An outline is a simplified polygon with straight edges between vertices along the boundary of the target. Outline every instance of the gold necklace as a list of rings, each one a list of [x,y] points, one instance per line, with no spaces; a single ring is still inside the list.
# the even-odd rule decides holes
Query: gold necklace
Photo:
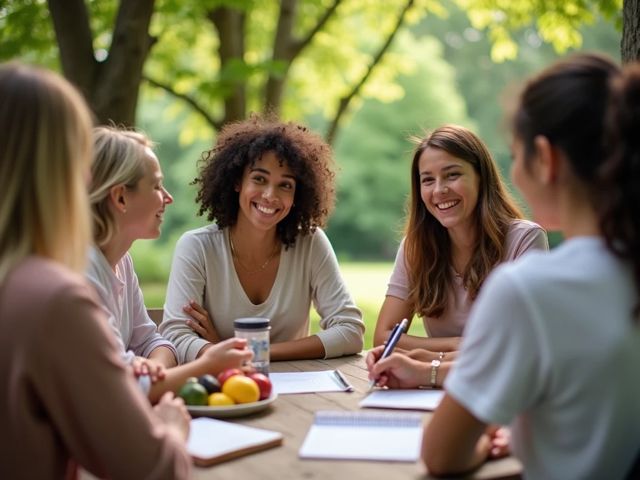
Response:
[[[237,261],[238,265],[245,271],[247,275],[254,275],[264,270],[275,256],[279,250],[276,245],[273,251],[263,264],[256,270],[252,270],[246,267],[242,262],[239,257],[236,250],[230,233],[229,235],[230,245],[233,258]]]

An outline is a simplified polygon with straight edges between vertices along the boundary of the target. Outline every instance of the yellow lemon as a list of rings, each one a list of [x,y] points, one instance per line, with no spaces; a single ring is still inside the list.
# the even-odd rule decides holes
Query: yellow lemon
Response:
[[[233,405],[234,403],[233,399],[224,393],[217,392],[209,395],[208,400],[208,406],[220,406]]]
[[[222,392],[232,398],[237,403],[249,403],[258,401],[260,394],[259,387],[255,381],[248,377],[240,375],[236,375],[227,379],[224,383],[222,388]]]

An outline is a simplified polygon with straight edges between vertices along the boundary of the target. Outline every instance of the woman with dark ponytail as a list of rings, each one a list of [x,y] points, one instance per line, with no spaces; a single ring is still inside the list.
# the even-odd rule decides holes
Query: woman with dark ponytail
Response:
[[[490,275],[477,299],[467,325],[457,363],[445,382],[446,395],[425,431],[422,456],[431,474],[442,475],[472,470],[487,459],[508,453],[505,431],[495,425],[511,425],[512,449],[523,464],[525,479],[620,479],[629,473],[640,445],[640,317],[640,196],[640,65],[630,65],[623,70],[610,60],[595,54],[580,54],[558,62],[528,82],[521,95],[513,119],[512,178],[530,205],[535,219],[546,228],[562,230],[566,242],[550,252],[534,252],[513,263],[502,265]]]

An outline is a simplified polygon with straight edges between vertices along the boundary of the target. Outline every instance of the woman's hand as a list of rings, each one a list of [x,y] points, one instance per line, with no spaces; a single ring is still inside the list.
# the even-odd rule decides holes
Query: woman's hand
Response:
[[[415,360],[404,354],[400,353],[393,353],[387,358],[380,360],[380,357],[384,348],[382,345],[371,350],[367,356],[366,361],[370,379],[375,380],[378,386],[387,386],[391,388],[415,388],[426,383],[427,374],[430,367],[427,363]]]
[[[165,378],[166,372],[164,365],[151,359],[143,357],[136,356],[131,364],[135,378],[142,376],[147,375],[153,384]]]
[[[173,430],[186,442],[189,434],[190,424],[190,416],[182,399],[174,396],[173,392],[165,392],[158,403],[153,408],[156,415],[162,422]]]
[[[202,338],[212,343],[217,343],[220,341],[220,337],[214,327],[207,311],[194,300],[190,300],[188,304],[183,307],[183,311],[192,317],[192,320],[187,320],[186,322],[189,327]]]
[[[214,375],[228,368],[241,368],[243,364],[250,361],[253,357],[253,352],[247,348],[247,343],[246,339],[232,338],[217,343],[208,347],[198,359],[208,363],[207,370]]]
[[[487,427],[485,434],[488,438],[490,442],[490,446],[488,458],[493,459],[498,459],[510,455],[510,431],[508,428],[495,425],[491,425]]]

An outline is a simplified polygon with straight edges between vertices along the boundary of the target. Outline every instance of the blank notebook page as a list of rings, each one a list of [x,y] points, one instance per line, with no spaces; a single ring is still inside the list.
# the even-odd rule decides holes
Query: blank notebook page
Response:
[[[314,421],[299,452],[300,458],[370,460],[383,461],[416,462],[419,457],[422,434],[422,414],[417,413],[320,411],[316,413]]]

